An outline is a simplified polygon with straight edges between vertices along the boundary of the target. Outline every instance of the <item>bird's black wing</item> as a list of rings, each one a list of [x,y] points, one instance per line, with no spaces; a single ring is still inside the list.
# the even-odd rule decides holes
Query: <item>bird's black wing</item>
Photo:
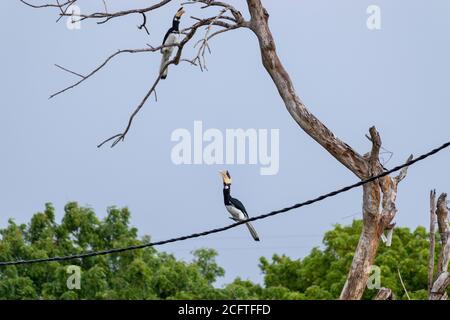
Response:
[[[162,45],[165,45],[165,43],[169,35],[172,33],[173,29],[171,28],[170,28],[165,35],[163,40]]]
[[[238,209],[242,211],[244,215],[248,218],[249,217],[247,212],[243,204],[237,199],[231,197],[230,200],[231,204]]]

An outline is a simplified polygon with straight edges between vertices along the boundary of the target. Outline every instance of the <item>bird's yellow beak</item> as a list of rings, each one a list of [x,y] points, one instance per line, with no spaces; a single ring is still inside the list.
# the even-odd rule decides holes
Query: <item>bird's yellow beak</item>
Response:
[[[223,183],[229,185],[230,185],[232,181],[231,178],[231,177],[228,171],[219,171],[219,173],[222,177]]]
[[[185,12],[183,7],[181,7],[177,12],[175,16],[178,18],[182,18],[181,17]]]

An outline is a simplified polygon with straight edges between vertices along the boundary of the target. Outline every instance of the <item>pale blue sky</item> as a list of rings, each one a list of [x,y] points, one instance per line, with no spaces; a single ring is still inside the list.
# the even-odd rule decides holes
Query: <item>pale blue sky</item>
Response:
[[[233,195],[243,201],[251,215],[257,215],[302,201],[356,181],[355,177],[298,128],[287,112],[271,80],[262,67],[255,36],[246,30],[233,31],[211,41],[213,54],[208,59],[209,72],[202,72],[185,64],[170,70],[168,79],[158,87],[158,103],[152,99],[139,114],[127,139],[115,148],[96,149],[97,143],[122,129],[131,111],[145,94],[155,77],[160,59],[160,53],[122,56],[81,86],[52,100],[47,99],[50,94],[77,79],[53,67],[56,63],[85,74],[117,49],[145,47],[146,43],[159,44],[179,5],[178,1],[149,15],[150,37],[135,27],[142,21],[138,15],[117,19],[100,26],[92,22],[83,22],[81,30],[69,31],[63,23],[56,24],[56,10],[32,10],[15,0],[0,1],[1,77],[0,135],[2,139],[2,154],[0,158],[0,227],[12,216],[17,222],[26,222],[48,202],[54,202],[60,219],[65,203],[74,200],[93,207],[101,217],[109,205],[128,206],[132,213],[132,224],[156,240],[197,232],[230,223],[222,198],[222,184],[216,171],[228,168],[233,176]],[[450,139],[449,121],[450,27],[450,3],[446,0],[421,1],[355,0],[319,0],[285,1],[265,0],[265,4],[271,16],[270,23],[282,61],[293,79],[298,93],[311,111],[341,138],[361,153],[367,152],[371,146],[364,136],[371,125],[376,125],[386,148],[395,153],[386,167],[391,167],[404,161],[411,152],[418,155]],[[219,284],[230,281],[237,276],[261,282],[257,258],[280,252],[299,259],[321,243],[321,236],[336,223],[350,223],[352,218],[342,218],[361,211],[361,189],[289,213],[254,223],[262,241],[254,244],[244,228],[237,228],[217,235],[158,248],[190,260],[190,251],[200,247],[216,248],[220,254],[218,261],[228,272]],[[233,128],[280,129],[280,171],[276,176],[261,176],[255,165],[211,166],[204,165],[176,166],[170,160],[171,134],[177,128],[193,129],[194,120],[202,120],[205,128]],[[397,222],[399,226],[428,225],[428,195],[430,188],[450,192],[449,152],[445,152],[413,167],[399,188]],[[372,4],[381,6],[382,30],[370,32],[366,27],[366,8]],[[188,26],[188,16],[199,12],[189,6],[181,26]],[[231,1],[248,17],[244,1]],[[127,1],[140,7],[147,6],[151,1]],[[80,0],[82,10],[87,10],[89,1]],[[101,0],[94,2],[101,10]],[[194,50],[185,51],[191,57]]]

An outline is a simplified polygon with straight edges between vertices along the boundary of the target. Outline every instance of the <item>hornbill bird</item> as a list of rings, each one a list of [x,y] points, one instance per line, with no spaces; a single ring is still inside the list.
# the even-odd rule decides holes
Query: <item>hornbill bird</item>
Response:
[[[230,193],[231,181],[231,177],[228,171],[219,171],[222,177],[223,183],[223,189],[224,203],[227,210],[231,215],[231,219],[235,221],[240,221],[245,220],[249,218],[248,214],[243,204],[239,200],[232,197]],[[246,225],[255,241],[260,241],[259,237],[256,231],[250,222],[247,222]]]
[[[179,27],[181,17],[185,12],[182,6],[176,13],[174,17],[172,22],[172,26],[165,35],[163,40],[162,45],[173,45],[178,43]],[[164,68],[169,61],[174,48],[174,45],[169,47],[165,47],[161,49],[162,57],[161,63],[160,67],[161,79],[167,79],[168,69],[167,67],[163,72]]]

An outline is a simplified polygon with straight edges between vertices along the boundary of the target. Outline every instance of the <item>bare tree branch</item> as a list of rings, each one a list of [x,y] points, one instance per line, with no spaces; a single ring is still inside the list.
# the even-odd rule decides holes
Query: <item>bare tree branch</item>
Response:
[[[87,76],[84,76],[76,72],[70,70],[57,64],[54,65],[58,68],[59,68],[64,71],[75,75],[83,79],[87,78],[85,77]]]
[[[372,126],[369,130],[370,136],[370,140],[372,143],[372,149],[370,153],[369,160],[369,167],[370,175],[376,175],[380,173],[379,158],[380,151],[381,145],[381,139],[379,134],[374,126]]]
[[[66,6],[69,6],[75,3],[78,0],[70,0],[62,4],[60,4],[57,0],[57,4],[49,4],[35,5],[24,0],[18,0],[22,3],[28,6],[36,9],[45,8],[56,8],[60,9],[61,12],[63,12],[61,9]]]
[[[208,42],[209,38],[209,34],[211,30],[214,23],[215,23],[227,12],[228,8],[225,8],[221,10],[217,16],[213,18],[206,28],[206,31],[203,39],[198,41],[194,46],[194,49],[200,42],[201,44],[198,50],[197,56],[191,61],[195,62],[193,63],[198,62],[198,66],[200,67],[201,71],[203,71],[203,69],[207,70],[205,52],[207,48],[209,53],[211,53],[211,50]],[[227,30],[231,30],[231,26],[224,29],[220,31]]]
[[[106,0],[102,0],[103,2],[104,7],[105,11],[105,13],[108,13],[108,10]]]
[[[138,28],[139,30],[144,29],[148,35],[150,35],[149,31],[146,25],[147,23],[147,17],[145,13],[142,13],[143,19],[143,20],[142,24],[138,26]]]
[[[119,50],[113,54],[107,57],[100,65],[85,76],[78,75],[82,78],[80,80],[65,88],[50,95],[49,100],[69,90],[74,88],[90,78],[95,74],[105,67],[113,58],[124,53],[128,53],[132,54],[134,53],[153,52],[158,51],[162,48],[167,46],[161,46],[154,48],[153,47],[138,49],[129,49]],[[62,67],[58,65],[57,66],[61,69],[71,73],[78,74],[74,72]],[[170,46],[175,46],[174,44]]]
[[[197,22],[181,31],[180,34],[186,35],[179,44],[167,45],[163,45],[156,47],[150,46],[140,49],[125,49],[119,50],[106,58],[101,64],[86,75],[71,70],[56,64],[55,66],[64,71],[79,77],[80,79],[72,84],[50,95],[49,100],[76,87],[92,77],[101,70],[112,60],[119,55],[126,53],[134,54],[135,53],[156,52],[166,47],[177,47],[177,52],[174,58],[166,64],[163,71],[171,65],[177,65],[182,61],[189,62],[191,65],[198,66],[203,70],[206,66],[206,62],[205,55],[206,49],[210,52],[208,41],[212,38],[222,33],[242,27],[248,26],[248,24],[243,18],[240,12],[232,6],[225,3],[206,0],[200,0],[196,1],[190,1],[189,4],[203,4],[202,8],[217,6],[222,8],[219,13],[212,17],[206,18],[193,18]],[[140,29],[145,29],[148,34],[146,13],[159,8],[170,2],[172,0],[163,0],[154,5],[140,9],[125,10],[112,13],[108,12],[106,2],[104,2],[105,12],[98,12],[80,15],[74,15],[81,20],[90,19],[104,19],[100,23],[104,23],[114,18],[125,16],[131,14],[141,14],[143,17],[143,23],[137,27]],[[155,94],[155,100],[157,100],[156,88],[160,80],[161,75],[160,73],[144,97],[132,113],[123,132],[117,134],[105,140],[98,145],[98,148],[109,142],[113,141],[110,147],[114,147],[119,142],[124,140],[131,127],[134,119],[151,95]],[[190,60],[181,57],[184,47],[193,37],[199,28],[206,25],[206,31],[203,39],[198,41],[196,45],[201,44],[197,52],[197,56]],[[39,8],[54,7],[60,9],[60,17],[65,16],[75,16],[72,14],[67,13],[67,9],[78,0],[70,0],[62,4],[57,0],[57,4],[38,5],[34,5],[21,0],[24,3],[34,8]],[[211,33],[213,25],[223,29]],[[231,12],[232,17],[224,15],[227,12]]]
[[[236,8],[231,5],[227,3],[217,1],[205,0],[191,0],[193,1],[188,1],[183,3],[183,5],[196,4],[203,4],[205,5],[201,7],[202,9],[215,6],[223,7],[231,12],[234,18],[236,23],[242,24],[244,21],[242,14]]]
[[[100,19],[103,20],[96,23],[101,24],[108,22],[112,19],[129,15],[134,14],[141,14],[149,12],[157,9],[167,4],[173,0],[163,0],[158,3],[148,7],[139,9],[135,9],[119,11],[111,13],[105,12],[97,12],[89,14],[85,14],[75,15],[82,20],[91,19]],[[72,16],[71,14],[65,13],[61,16]]]
[[[180,61],[186,61],[185,59],[181,59],[182,53],[185,46],[193,37],[197,31],[200,27],[209,25],[215,21],[217,17],[212,17],[200,21],[195,24],[189,28],[189,32],[180,43],[176,45],[178,47],[177,52],[174,58],[168,62],[162,70],[145,96],[139,104],[131,115],[125,128],[123,132],[114,135],[100,143],[97,147],[101,147],[108,142],[113,141],[110,147],[114,147],[118,143],[124,140],[131,127],[132,124],[135,117],[139,112],[153,92],[155,92],[156,88],[158,84],[161,79],[161,76],[167,68],[171,65],[178,65]],[[147,50],[153,51],[158,50],[162,47],[156,48],[150,48]],[[187,61],[194,65],[196,61]]]
[[[399,174],[394,178],[394,182],[397,184],[399,183],[406,177],[409,166],[402,168]],[[410,155],[406,162],[409,162],[413,159],[413,155]]]
[[[60,4],[59,0],[56,0],[59,6],[60,6],[60,10],[61,14],[56,21],[57,22],[58,22],[63,18],[63,14],[65,14],[77,0],[74,0],[64,8],[65,5],[64,4]]]

